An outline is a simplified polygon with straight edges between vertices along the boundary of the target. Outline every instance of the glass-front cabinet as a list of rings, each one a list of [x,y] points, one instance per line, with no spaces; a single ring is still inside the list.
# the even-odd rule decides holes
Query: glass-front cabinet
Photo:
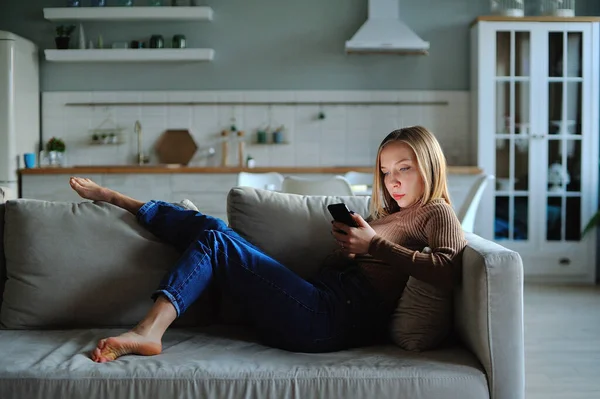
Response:
[[[593,281],[596,267],[596,233],[581,236],[582,229],[597,209],[598,177],[599,57],[598,22],[577,20],[572,22],[566,20],[541,22],[524,19],[521,21],[480,21],[472,27],[472,88],[474,120],[473,126],[477,144],[479,166],[487,173],[495,175],[495,184],[485,193],[479,213],[476,232],[520,253],[523,260],[525,274],[554,280]]]

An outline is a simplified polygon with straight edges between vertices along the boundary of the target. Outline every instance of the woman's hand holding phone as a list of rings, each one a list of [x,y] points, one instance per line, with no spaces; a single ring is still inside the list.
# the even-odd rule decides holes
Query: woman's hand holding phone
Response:
[[[370,243],[376,233],[368,223],[359,215],[355,213],[350,213],[351,216],[357,227],[353,227],[337,221],[332,221],[332,234],[340,246],[343,252],[349,256],[357,254],[364,254],[368,253]]]

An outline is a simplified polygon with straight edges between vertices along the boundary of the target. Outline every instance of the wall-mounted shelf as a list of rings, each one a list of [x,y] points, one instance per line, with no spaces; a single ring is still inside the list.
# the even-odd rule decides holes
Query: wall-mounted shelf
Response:
[[[253,141],[254,142],[248,142],[248,145],[255,146],[266,146],[264,145],[279,146],[288,145],[292,143],[288,142],[283,142],[279,143],[273,142],[267,142],[265,143]]]
[[[142,102],[138,101],[130,102],[94,102],[66,103],[65,106],[89,107],[100,106],[201,106],[205,105],[238,106],[305,106],[309,105],[318,106],[380,106],[384,105],[407,106],[449,106],[449,101],[397,101],[393,100],[387,101],[355,101],[351,100],[345,101],[341,100],[337,101],[274,101],[270,102],[264,101],[216,101],[186,101],[158,102],[154,101]]]
[[[211,21],[213,18],[213,11],[211,7],[202,6],[200,7],[176,7],[165,6],[161,7],[78,7],[44,8],[43,10],[45,19],[52,21],[140,21],[144,20],[179,21]]]
[[[96,63],[117,62],[169,62],[188,61],[192,62],[211,61],[214,56],[214,49],[198,49],[188,48],[186,49],[99,49],[77,50],[45,50],[46,60],[52,62],[92,62]]]
[[[121,145],[125,143],[121,141],[115,142],[107,142],[107,143],[99,141],[89,141],[89,145],[98,146],[112,146]]]

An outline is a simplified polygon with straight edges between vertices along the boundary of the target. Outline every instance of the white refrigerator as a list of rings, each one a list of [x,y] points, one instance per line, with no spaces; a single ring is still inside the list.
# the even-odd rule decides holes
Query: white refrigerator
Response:
[[[18,169],[24,167],[23,153],[35,153],[37,159],[40,149],[40,108],[38,47],[28,40],[8,32],[0,31],[0,186],[8,187],[18,194]]]

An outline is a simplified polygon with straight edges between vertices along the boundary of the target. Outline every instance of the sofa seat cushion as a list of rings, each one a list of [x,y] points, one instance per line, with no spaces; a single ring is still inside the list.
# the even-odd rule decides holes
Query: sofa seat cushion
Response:
[[[305,354],[282,351],[258,344],[252,335],[232,327],[214,326],[205,328],[168,330],[163,342],[164,350],[161,355],[151,357],[127,356],[110,363],[100,364],[91,361],[87,355],[100,338],[125,331],[110,329],[34,331],[0,330],[0,398],[83,398],[87,399],[144,397],[153,398],[263,398],[267,397],[332,398],[446,398],[481,399],[489,397],[486,378],[478,361],[467,350],[457,347],[421,353],[406,352],[395,346],[377,346],[323,354]]]

